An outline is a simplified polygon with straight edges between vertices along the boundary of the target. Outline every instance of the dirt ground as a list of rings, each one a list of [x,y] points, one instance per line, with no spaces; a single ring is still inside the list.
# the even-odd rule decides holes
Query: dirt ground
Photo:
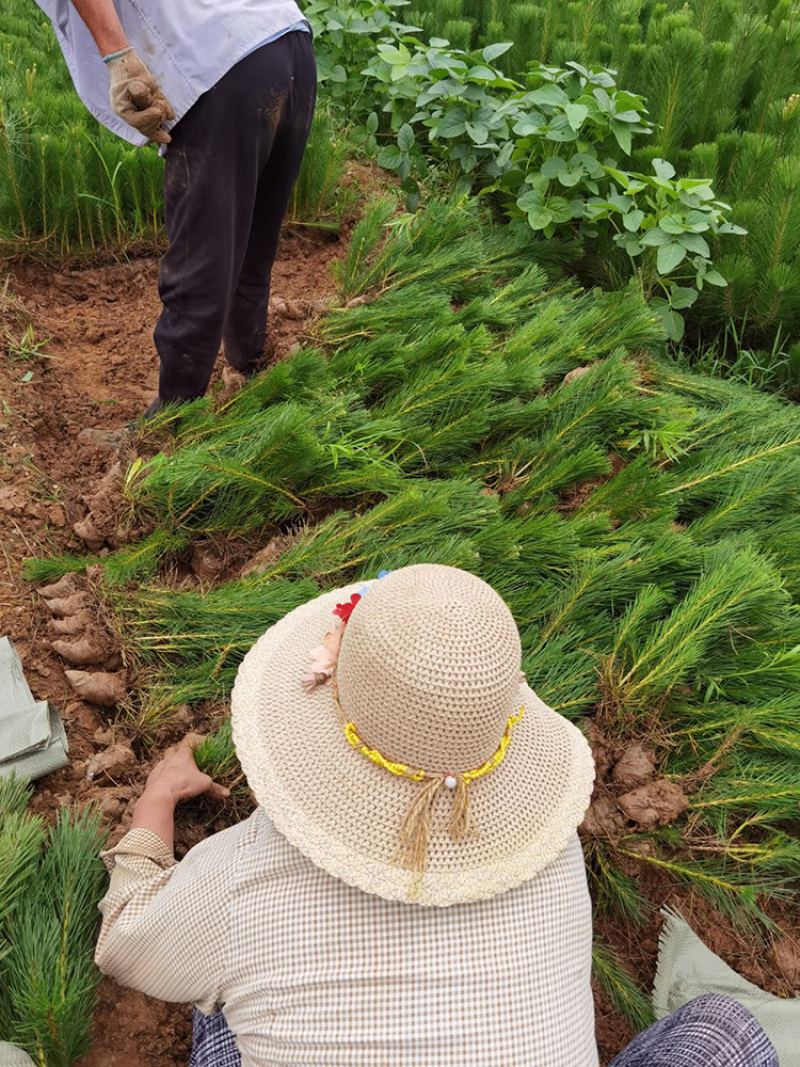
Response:
[[[87,779],[89,763],[125,737],[124,728],[114,725],[112,713],[77,699],[65,680],[63,660],[51,649],[52,619],[36,590],[20,578],[22,560],[56,551],[83,551],[71,527],[87,513],[84,501],[118,457],[102,433],[119,429],[139,416],[156,394],[158,367],[151,335],[159,310],[156,259],[145,258],[99,268],[53,272],[36,265],[13,266],[8,287],[23,303],[39,341],[49,338],[38,356],[13,355],[0,361],[0,430],[4,447],[0,461],[0,632],[13,638],[35,697],[51,699],[64,717],[70,744],[70,767],[37,783],[33,807],[51,815],[61,802],[99,801],[106,814],[113,838],[120,835],[155,755],[135,746],[137,761],[120,775]],[[163,1004],[103,981],[94,1022],[94,1047],[80,1067],[178,1067],[189,1063],[191,1009]],[[271,325],[276,359],[283,357],[302,336],[305,322],[293,312],[321,305],[333,292],[331,266],[345,243],[311,229],[297,229],[284,236],[274,274],[273,293],[277,310]],[[774,959],[770,945],[712,917],[706,905],[674,890],[649,866],[631,860],[630,874],[641,881],[653,903],[678,906],[714,949],[747,978],[778,994],[791,995],[792,982]],[[605,918],[598,921],[602,935],[646,988],[653,982],[660,919],[655,914],[640,930]],[[623,1019],[598,994],[597,1029],[604,1064],[631,1038]],[[179,853],[216,827],[217,815],[202,806],[186,811],[178,832]],[[774,917],[786,932],[800,928],[797,915],[776,911]],[[14,337],[21,336],[20,319],[5,323]],[[204,725],[187,719],[186,729]]]
[[[118,457],[102,436],[137,419],[157,393],[158,362],[151,336],[160,307],[157,291],[158,261],[150,257],[98,268],[53,272],[37,264],[12,265],[0,274],[0,293],[8,274],[8,288],[24,306],[18,317],[6,302],[5,326],[16,340],[22,340],[26,315],[33,323],[36,341],[48,340],[37,357],[14,356],[0,360],[0,548],[0,635],[11,636],[36,699],[50,698],[63,716],[70,745],[70,767],[37,782],[33,808],[51,815],[61,802],[94,800],[104,807],[113,837],[145,780],[149,765],[145,760],[116,782],[104,778],[102,786],[87,781],[87,763],[124,735],[100,708],[76,699],[64,676],[65,662],[51,649],[51,617],[34,588],[19,577],[23,559],[60,551],[85,552],[71,527],[87,513],[84,501]],[[191,1032],[191,1009],[163,1004],[104,981],[94,1022],[94,1047],[80,1067],[167,1067],[188,1064]],[[282,358],[302,336],[305,321],[292,315],[322,302],[334,291],[331,267],[344,242],[302,226],[284,235],[273,274],[272,297],[276,308],[270,331],[275,357]],[[202,836],[202,827],[187,825],[179,836],[184,849]],[[224,362],[219,358],[212,385],[219,383]]]

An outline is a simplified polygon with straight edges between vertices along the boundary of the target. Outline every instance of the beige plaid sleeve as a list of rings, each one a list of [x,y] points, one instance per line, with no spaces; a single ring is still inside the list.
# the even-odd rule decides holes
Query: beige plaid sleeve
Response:
[[[200,843],[178,864],[164,842],[155,833],[141,828],[130,831],[115,847],[102,854],[111,876],[108,892],[99,905],[103,919],[95,957],[99,969],[122,984],[159,999],[176,1002],[195,1002],[205,1013],[215,1010],[226,969],[228,917],[236,870],[236,835],[227,830]]]

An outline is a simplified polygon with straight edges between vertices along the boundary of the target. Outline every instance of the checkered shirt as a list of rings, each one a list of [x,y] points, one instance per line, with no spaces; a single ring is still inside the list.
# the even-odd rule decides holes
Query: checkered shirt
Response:
[[[591,989],[591,911],[581,847],[576,835],[556,861],[518,888],[485,901],[438,908],[386,900],[343,884],[309,861],[280,835],[260,808],[249,819],[198,844],[178,865],[160,837],[145,829],[134,829],[104,856],[111,872],[110,889],[100,905],[103,921],[96,957],[100,969],[121,983],[163,1000],[195,1003],[206,1014],[220,1006],[241,1050],[244,1067],[598,1067]]]

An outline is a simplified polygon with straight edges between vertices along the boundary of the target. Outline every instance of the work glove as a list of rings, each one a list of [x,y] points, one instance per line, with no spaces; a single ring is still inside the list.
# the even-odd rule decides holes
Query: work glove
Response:
[[[162,123],[175,117],[173,108],[161,90],[157,81],[135,51],[131,48],[104,58],[109,70],[110,82],[110,101],[113,111],[128,124],[150,140],[163,144],[171,142],[171,136],[161,127]]]

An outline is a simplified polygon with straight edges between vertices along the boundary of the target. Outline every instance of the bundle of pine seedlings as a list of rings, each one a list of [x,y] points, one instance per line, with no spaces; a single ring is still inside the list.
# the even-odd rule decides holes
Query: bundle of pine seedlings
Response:
[[[164,722],[176,704],[226,696],[242,656],[268,625],[320,592],[417,562],[438,562],[469,569],[489,581],[509,603],[521,631],[525,674],[543,700],[590,731],[599,762],[592,830],[584,840],[597,904],[634,927],[652,912],[642,872],[655,871],[733,919],[770,934],[772,901],[783,899],[800,873],[800,845],[793,831],[800,791],[795,765],[800,744],[799,502],[800,422],[795,408],[775,397],[688,372],[658,353],[659,330],[637,293],[578,293],[523,235],[489,224],[473,200],[436,201],[421,215],[396,219],[380,205],[360,225],[341,271],[342,303],[320,322],[317,343],[257,379],[221,410],[204,401],[185,413],[172,451],[137,466],[127,483],[134,520],[156,524],[135,583],[123,584],[137,543],[106,557],[104,595],[117,610],[127,659],[157,685],[142,692],[138,728]],[[232,536],[243,529],[262,552],[246,575],[199,593],[159,583],[157,538],[185,543]],[[644,1017],[643,1000],[604,945],[597,956],[598,979],[638,1025]],[[649,763],[641,779],[661,797],[654,815],[610,770],[635,745]],[[228,733],[220,734],[201,753],[208,771],[237,776]]]
[[[93,964],[94,945],[99,919],[97,906],[105,887],[105,871],[97,853],[104,839],[99,816],[88,811],[78,813],[62,808],[52,826],[47,829],[41,817],[28,812],[29,786],[13,776],[0,778],[0,1004],[0,1041],[8,1041],[26,1050],[40,1067],[69,1067],[90,1048],[89,1032],[99,974]]]

